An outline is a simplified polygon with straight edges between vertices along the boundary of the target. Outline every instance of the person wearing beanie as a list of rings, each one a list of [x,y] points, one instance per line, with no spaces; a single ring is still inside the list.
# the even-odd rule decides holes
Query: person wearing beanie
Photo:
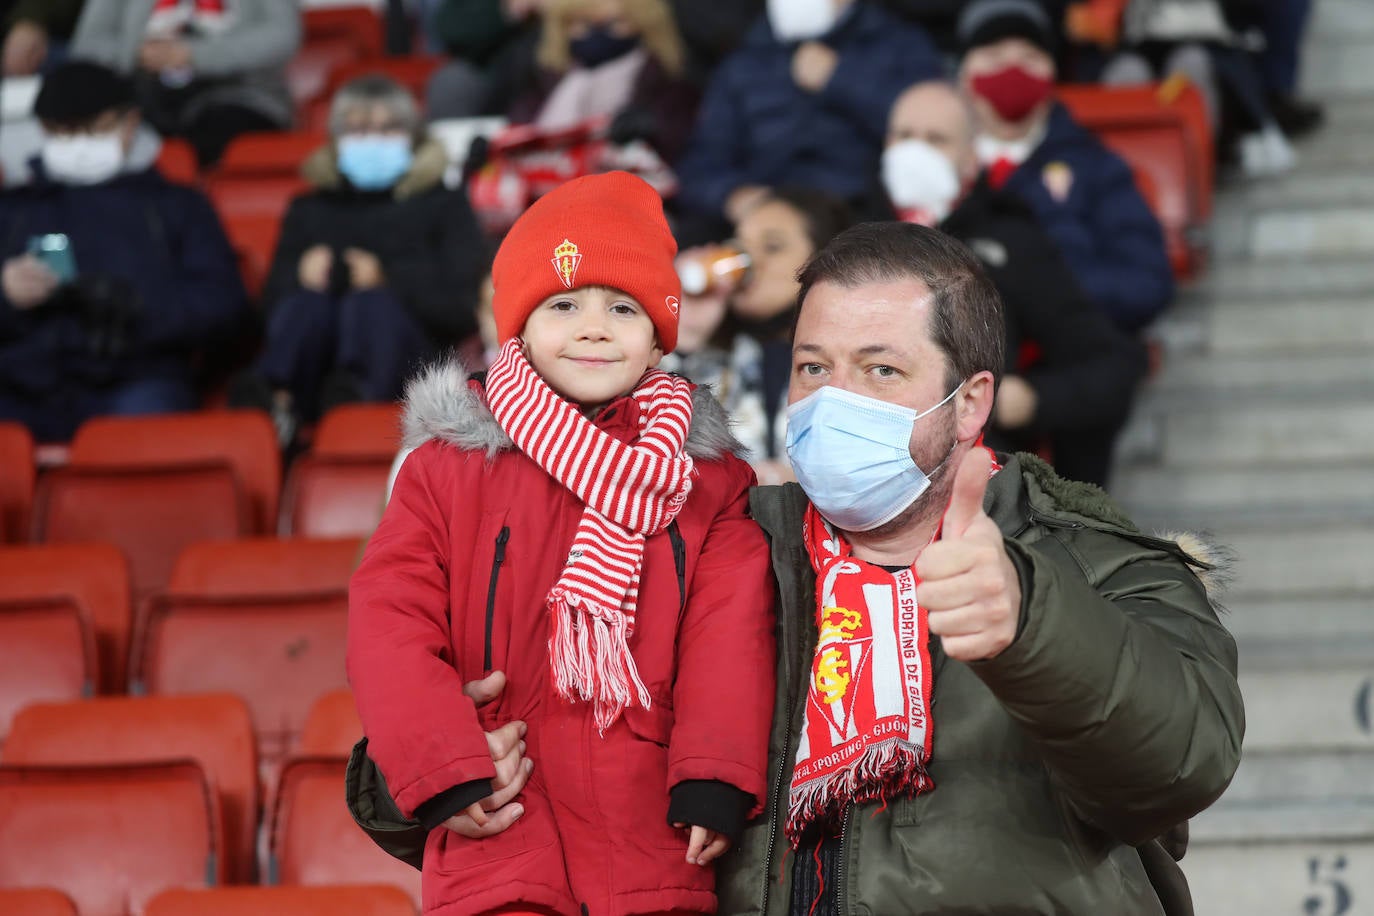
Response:
[[[1161,226],[1137,187],[1130,167],[1082,126],[1053,97],[1058,39],[1054,22],[1037,0],[973,0],[958,19],[959,81],[977,115],[979,130],[976,145],[979,163],[992,189],[1004,189],[1026,202],[1057,245],[1084,293],[1122,329],[1137,334],[1163,312],[1173,298],[1173,278]]]
[[[774,691],[773,587],[766,543],[746,511],[754,474],[739,456],[725,413],[704,389],[654,367],[676,344],[681,290],[674,264],[676,249],[657,193],[639,178],[615,171],[570,181],[537,200],[515,223],[494,257],[492,309],[500,350],[486,374],[470,375],[454,361],[431,366],[411,381],[406,396],[404,456],[384,515],[351,582],[347,666],[366,737],[349,778],[353,814],[384,849],[423,870],[425,914],[553,913],[648,914],[716,912],[713,864],[765,801],[767,738]],[[376,801],[392,795],[392,817],[379,816]]]
[[[133,83],[106,67],[86,61],[68,61],[47,75],[33,105],[43,133],[41,151],[30,166],[34,181],[0,196],[0,418],[22,421],[42,441],[65,441],[82,421],[98,414],[141,413],[191,409],[196,405],[194,365],[213,343],[230,351],[225,340],[246,325],[249,313],[233,252],[210,202],[199,190],[168,183],[154,168],[161,140],[143,125],[135,107]]]

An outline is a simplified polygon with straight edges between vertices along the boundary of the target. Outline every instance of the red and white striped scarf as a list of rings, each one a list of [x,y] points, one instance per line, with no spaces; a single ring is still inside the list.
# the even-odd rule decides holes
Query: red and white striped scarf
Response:
[[[229,12],[226,8],[226,0],[157,0],[150,14],[146,31],[151,36],[161,37],[178,36],[188,29],[198,29],[210,32],[222,31],[228,24]]]
[[[639,436],[632,446],[598,429],[573,405],[557,395],[528,363],[518,337],[507,341],[486,377],[486,395],[493,416],[519,449],[585,504],[564,572],[546,599],[552,615],[549,644],[552,675],[560,696],[594,702],[596,724],[603,733],[629,704],[650,707],[650,697],[638,673],[627,642],[633,632],[645,538],[666,528],[683,506],[692,486],[692,459],[683,451],[692,417],[691,382],[658,370],[647,371],[630,395],[639,406]]]

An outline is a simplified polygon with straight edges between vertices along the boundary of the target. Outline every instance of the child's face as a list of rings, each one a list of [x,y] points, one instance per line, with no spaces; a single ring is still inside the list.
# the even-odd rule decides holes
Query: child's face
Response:
[[[604,287],[585,287],[549,296],[538,305],[527,320],[521,335],[529,362],[553,390],[586,409],[595,409],[622,395],[629,393],[646,370],[657,365],[662,355],[651,319],[637,301],[621,291]]]

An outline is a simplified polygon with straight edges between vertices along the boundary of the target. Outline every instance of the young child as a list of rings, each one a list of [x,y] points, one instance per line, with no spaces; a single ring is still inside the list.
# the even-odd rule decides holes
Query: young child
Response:
[[[676,342],[680,289],[673,262],[676,248],[654,190],[627,173],[607,173],[571,181],[538,200],[513,226],[493,262],[494,312],[502,351],[484,378],[468,376],[454,363],[427,370],[407,391],[406,438],[415,448],[401,467],[390,502],[351,585],[347,666],[370,749],[402,813],[431,828],[423,857],[423,901],[426,914],[547,913],[600,915],[716,912],[713,871],[709,866],[764,800],[767,737],[774,697],[773,588],[765,539],[746,513],[752,471],[736,456],[723,409],[684,379],[653,369]],[[524,813],[504,831],[476,839],[439,825],[487,799],[496,771],[485,733],[512,722],[525,722],[525,754],[534,767],[516,802]],[[495,671],[505,672],[508,684],[496,701],[477,708],[462,687]]]

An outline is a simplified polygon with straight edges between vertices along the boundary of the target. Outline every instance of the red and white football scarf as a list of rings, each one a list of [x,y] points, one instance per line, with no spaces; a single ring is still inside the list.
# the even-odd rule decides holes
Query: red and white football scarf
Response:
[[[149,35],[163,37],[179,35],[191,27],[211,32],[224,30],[228,23],[227,0],[156,0],[146,30]]]
[[[834,824],[848,804],[918,794],[934,787],[926,769],[932,744],[930,705],[932,678],[926,611],[917,603],[917,580],[914,567],[894,573],[854,557],[850,547],[809,504],[804,518],[804,538],[816,576],[818,638],[804,715],[804,726],[790,788],[786,834],[795,848],[806,828],[813,823]]]
[[[562,575],[546,599],[552,615],[549,646],[552,675],[560,696],[594,702],[596,724],[603,733],[629,704],[650,707],[650,697],[640,678],[627,644],[633,630],[645,538],[666,528],[681,509],[691,489],[693,462],[683,450],[691,423],[691,382],[658,370],[646,372],[631,395],[639,407],[639,437],[631,446],[598,429],[574,406],[554,393],[528,363],[518,338],[507,341],[486,377],[486,396],[493,415],[518,448],[584,503],[584,510]]]

